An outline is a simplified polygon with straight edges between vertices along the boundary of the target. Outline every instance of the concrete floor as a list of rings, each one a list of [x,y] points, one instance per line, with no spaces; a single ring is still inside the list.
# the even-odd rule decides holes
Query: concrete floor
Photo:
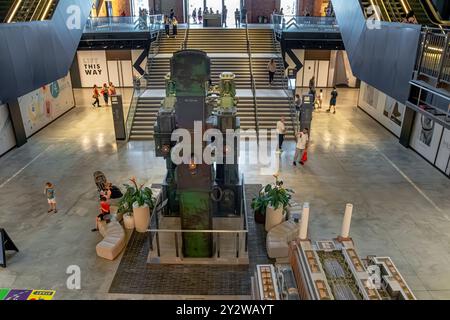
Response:
[[[95,253],[95,246],[101,239],[100,234],[91,232],[97,211],[96,190],[92,175],[95,170],[102,170],[112,182],[120,185],[133,175],[146,184],[161,183],[165,170],[164,160],[154,158],[154,142],[115,143],[112,125],[112,114],[109,108],[93,109],[90,105],[90,89],[75,92],[78,107],[31,138],[26,145],[9,153],[0,159],[0,226],[6,229],[21,251],[16,254],[8,254],[8,269],[0,269],[0,288],[57,289],[56,299],[129,299],[188,298],[181,296],[171,296],[119,295],[107,293],[120,259],[111,262],[98,258]],[[281,176],[286,185],[296,190],[296,201],[309,201],[311,205],[310,236],[313,240],[328,239],[338,235],[346,202],[352,202],[354,206],[351,234],[361,256],[372,254],[390,256],[419,299],[450,299],[450,198],[448,194],[450,180],[440,173],[414,152],[403,148],[395,137],[356,107],[358,91],[340,89],[337,115],[320,112],[314,115],[309,161],[305,167],[294,168],[291,164],[294,151],[294,143],[286,143],[281,159]],[[259,166],[243,164],[241,169],[245,174],[246,183],[269,183],[273,178],[269,175],[261,175]],[[47,180],[55,184],[59,210],[58,214],[47,214],[47,205],[44,193],[44,185]],[[68,290],[66,268],[77,264],[81,269],[81,290]]]

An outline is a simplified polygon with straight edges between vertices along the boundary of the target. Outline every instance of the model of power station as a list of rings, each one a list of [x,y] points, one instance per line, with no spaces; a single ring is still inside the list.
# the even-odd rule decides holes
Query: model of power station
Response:
[[[243,189],[238,165],[239,141],[237,136],[230,137],[226,133],[228,129],[236,131],[240,126],[236,108],[237,103],[234,74],[225,72],[220,75],[220,85],[210,86],[210,60],[206,53],[198,50],[183,50],[175,53],[171,59],[170,72],[166,77],[166,96],[159,111],[155,128],[155,145],[156,155],[166,160],[167,174],[162,185],[162,195],[164,203],[163,216],[180,217],[182,230],[213,230],[213,217],[223,217],[238,216],[242,215]],[[213,254],[213,232],[182,232],[182,248],[183,256],[189,258],[210,258]],[[218,136],[203,140],[205,131],[212,128],[220,130],[222,141],[215,150],[214,163],[206,163],[202,153],[212,142],[217,141]],[[180,164],[176,164],[171,152],[180,146],[180,142],[191,145],[190,155],[185,150],[176,152],[185,160]],[[174,141],[174,132],[178,129],[187,129],[188,136]]]

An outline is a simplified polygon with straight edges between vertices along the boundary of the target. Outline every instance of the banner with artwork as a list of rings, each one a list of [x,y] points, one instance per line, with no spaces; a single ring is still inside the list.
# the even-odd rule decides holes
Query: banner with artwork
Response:
[[[406,106],[380,91],[363,82],[361,84],[359,99],[359,107],[362,109],[386,128],[398,137],[400,136]]]
[[[442,171],[446,173],[448,175],[450,175],[450,131],[449,129],[445,129],[441,140],[441,144],[439,148],[438,155],[436,162],[436,166]]]
[[[12,123],[7,105],[0,105],[0,156],[15,146],[16,144]]]
[[[80,77],[82,87],[91,88],[95,85],[100,86],[104,83],[108,83],[109,81],[106,54],[105,50],[93,50],[91,51],[78,51],[77,55]]]
[[[69,74],[67,76],[33,91],[30,93],[23,96],[18,99],[27,138],[48,124],[75,106],[73,95],[71,82]]]
[[[435,122],[430,118],[417,112],[416,116],[411,139],[410,143],[411,147],[429,161],[434,164],[440,144],[443,131],[443,127]]]
[[[53,290],[41,290],[19,289],[12,289],[0,288],[0,301],[3,300],[28,301],[37,300],[52,300],[57,292]]]

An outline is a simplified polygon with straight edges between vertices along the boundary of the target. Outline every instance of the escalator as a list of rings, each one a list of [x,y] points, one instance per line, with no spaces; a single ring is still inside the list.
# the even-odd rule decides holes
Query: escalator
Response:
[[[439,13],[434,6],[431,0],[404,0],[409,8],[414,11],[414,13],[419,24],[425,25],[433,27],[440,27],[438,26],[446,27],[450,27],[450,21],[447,21],[441,18]]]
[[[14,0],[2,0],[4,1],[0,1],[0,22],[4,21],[10,9],[12,4],[13,4]]]
[[[11,4],[7,15],[2,21],[6,23],[13,23],[22,22],[37,21],[51,19],[52,16],[58,3],[58,0],[16,0]]]
[[[0,101],[8,103],[27,93],[67,75],[75,55],[87,20],[91,10],[92,2],[87,0],[45,0],[37,1],[15,0],[9,7],[8,13],[12,23],[0,23],[0,71],[0,84]],[[29,4],[26,9],[24,4]]]
[[[403,18],[407,13],[407,9],[403,5],[401,0],[361,0],[361,5],[364,10],[367,19],[374,14],[377,19],[389,22],[401,22]],[[377,8],[375,13],[373,7]]]

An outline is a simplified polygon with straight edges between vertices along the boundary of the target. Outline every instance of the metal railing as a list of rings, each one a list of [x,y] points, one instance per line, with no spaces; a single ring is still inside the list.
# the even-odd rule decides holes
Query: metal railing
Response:
[[[438,84],[442,82],[450,84],[450,30],[443,30],[446,32],[442,34],[442,29],[436,28],[427,28],[425,27],[422,32],[417,62],[416,65],[416,71],[418,76],[423,75],[433,79]]]
[[[44,20],[51,18],[55,7],[58,4],[59,0],[30,0],[26,1],[22,0],[17,0],[12,4],[4,21],[8,23],[13,22],[22,22]]]
[[[250,36],[248,27],[248,23],[245,24],[247,43],[247,48],[249,57],[250,75],[251,87],[253,98],[254,109],[255,125],[256,135],[257,139],[257,143],[259,143],[259,116],[257,99],[256,94],[256,82],[254,77],[253,66],[253,60],[252,53]],[[248,21],[248,16],[247,16],[245,21]]]
[[[271,22],[275,31],[279,35],[284,32],[339,32],[339,28],[335,17],[312,17],[289,15],[275,15],[277,14],[271,16]]]
[[[147,90],[148,86],[148,82],[145,76],[149,74],[154,64],[155,58],[159,52],[161,32],[161,28],[159,28],[155,39],[151,44],[149,49],[148,62],[146,67],[145,74],[134,80],[134,87],[132,97],[130,103],[130,107],[128,111],[126,122],[126,126],[127,140],[128,141],[130,137],[135,115],[139,100],[139,97]]]
[[[289,88],[289,80],[286,72],[283,55],[280,42],[278,40],[277,36],[280,36],[275,28],[276,23],[278,18],[284,16],[276,15],[272,15],[272,22],[274,26],[273,31],[272,39],[274,48],[276,48],[276,57],[277,63],[280,67],[279,71],[281,79],[282,87],[287,97],[289,103],[290,115],[294,132],[294,136],[298,135],[297,134],[297,129],[296,112],[294,102],[294,96],[293,92]],[[310,18],[308,17],[301,17],[304,18]]]
[[[189,18],[186,24],[186,27],[184,39],[181,45],[181,50],[186,50],[188,47],[188,42],[190,27],[190,21]]]
[[[159,32],[162,28],[164,15],[147,15],[149,16],[133,17],[104,17],[90,18],[87,23],[84,30],[85,33],[119,32]]]
[[[159,258],[165,253],[161,247],[161,241],[160,237],[164,235],[171,234],[174,238],[174,246],[169,249],[173,250],[168,256],[175,258],[183,258],[182,253],[182,243],[181,239],[183,234],[192,233],[211,234],[213,239],[213,253],[212,257],[217,258],[225,258],[236,259],[248,256],[248,217],[247,213],[244,177],[242,175],[242,190],[241,215],[243,226],[243,230],[192,230],[170,229],[160,229],[160,222],[164,217],[162,214],[166,209],[163,203],[163,194],[161,193],[156,202],[156,204],[151,216],[150,227],[146,232],[149,232],[150,250],[151,252],[155,252],[157,257]],[[227,256],[223,251],[224,248],[221,244],[226,236],[230,236],[233,237],[234,245],[231,256]]]

